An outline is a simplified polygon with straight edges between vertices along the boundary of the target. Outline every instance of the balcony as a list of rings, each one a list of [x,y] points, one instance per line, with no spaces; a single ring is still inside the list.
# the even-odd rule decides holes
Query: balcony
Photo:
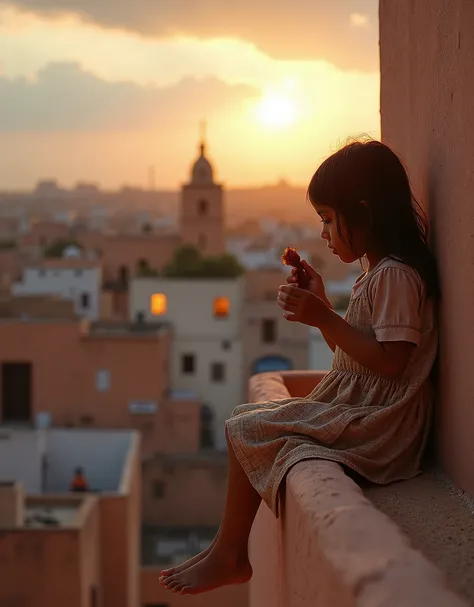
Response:
[[[472,519],[473,507],[466,497],[435,469],[413,480],[382,487],[366,484],[359,486],[347,476],[338,464],[320,460],[308,460],[295,465],[288,474],[280,519],[276,519],[264,503],[260,508],[250,538],[250,557],[255,572],[250,584],[250,607],[363,607],[367,606],[416,607],[465,607],[474,601],[474,579],[471,571],[474,558],[474,525]],[[255,402],[307,395],[320,379],[321,373],[305,372],[261,373],[250,380],[250,401]]]

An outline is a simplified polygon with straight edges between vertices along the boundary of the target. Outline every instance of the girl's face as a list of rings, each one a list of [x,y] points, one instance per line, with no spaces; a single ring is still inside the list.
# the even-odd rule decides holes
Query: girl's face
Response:
[[[362,257],[366,252],[365,247],[366,235],[364,230],[358,229],[351,230],[353,248],[351,248],[350,243],[349,233],[343,217],[339,215],[339,231],[338,229],[338,222],[336,212],[330,207],[323,205],[316,205],[315,208],[321,218],[322,226],[321,236],[327,243],[328,248],[345,263],[352,263]],[[343,238],[339,235],[340,231]]]

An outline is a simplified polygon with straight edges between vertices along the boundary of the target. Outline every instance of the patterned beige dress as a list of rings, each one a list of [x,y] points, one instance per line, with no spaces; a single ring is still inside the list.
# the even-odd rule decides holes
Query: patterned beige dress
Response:
[[[418,274],[407,265],[385,258],[373,270],[359,278],[353,289],[345,320],[355,328],[375,336],[380,342],[405,341],[415,344],[406,370],[401,378],[394,380],[380,376],[364,367],[336,348],[332,368],[308,397],[241,405],[237,407],[226,424],[229,440],[242,467],[254,487],[278,517],[278,489],[288,470],[299,461],[314,458],[330,460],[346,465],[374,483],[383,484],[412,477],[420,473],[420,462],[429,430],[431,415],[431,388],[429,377],[437,352],[437,334],[434,304],[431,298],[427,298],[424,285]]]

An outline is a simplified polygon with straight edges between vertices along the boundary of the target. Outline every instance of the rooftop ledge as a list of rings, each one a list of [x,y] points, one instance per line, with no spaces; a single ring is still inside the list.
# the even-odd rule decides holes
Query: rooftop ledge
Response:
[[[294,466],[288,474],[280,519],[276,519],[264,503],[260,508],[250,538],[250,556],[254,572],[250,587],[250,607],[421,607],[467,607],[474,599],[474,583],[472,572],[474,557],[474,525],[471,504],[440,475],[434,472],[425,474],[415,479],[382,487],[370,485],[360,487],[344,473],[342,467],[335,463],[321,460],[306,460]],[[317,381],[317,372],[261,373],[250,380],[250,395],[252,402],[308,394]]]

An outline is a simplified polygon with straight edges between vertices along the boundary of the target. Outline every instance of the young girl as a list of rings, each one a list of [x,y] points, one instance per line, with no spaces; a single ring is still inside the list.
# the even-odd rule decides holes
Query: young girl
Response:
[[[322,237],[331,251],[347,264],[364,257],[368,269],[355,283],[344,320],[331,308],[320,275],[304,261],[304,266],[311,279],[309,289],[299,289],[295,270],[278,292],[278,303],[288,321],[303,323],[320,329],[329,346],[335,353],[332,369],[307,397],[238,406],[226,424],[229,459],[229,475],[226,508],[220,529],[210,548],[180,566],[162,572],[161,583],[171,591],[189,594],[204,592],[222,585],[247,582],[253,573],[248,558],[248,540],[253,521],[262,498],[277,517],[279,487],[291,467],[302,460],[316,458],[338,462],[373,482],[383,484],[416,476],[430,427],[431,397],[429,377],[437,349],[435,306],[438,291],[434,258],[428,248],[426,222],[422,211],[413,197],[405,170],[396,155],[384,144],[374,141],[351,143],[327,159],[312,177],[307,196],[322,220]]]

